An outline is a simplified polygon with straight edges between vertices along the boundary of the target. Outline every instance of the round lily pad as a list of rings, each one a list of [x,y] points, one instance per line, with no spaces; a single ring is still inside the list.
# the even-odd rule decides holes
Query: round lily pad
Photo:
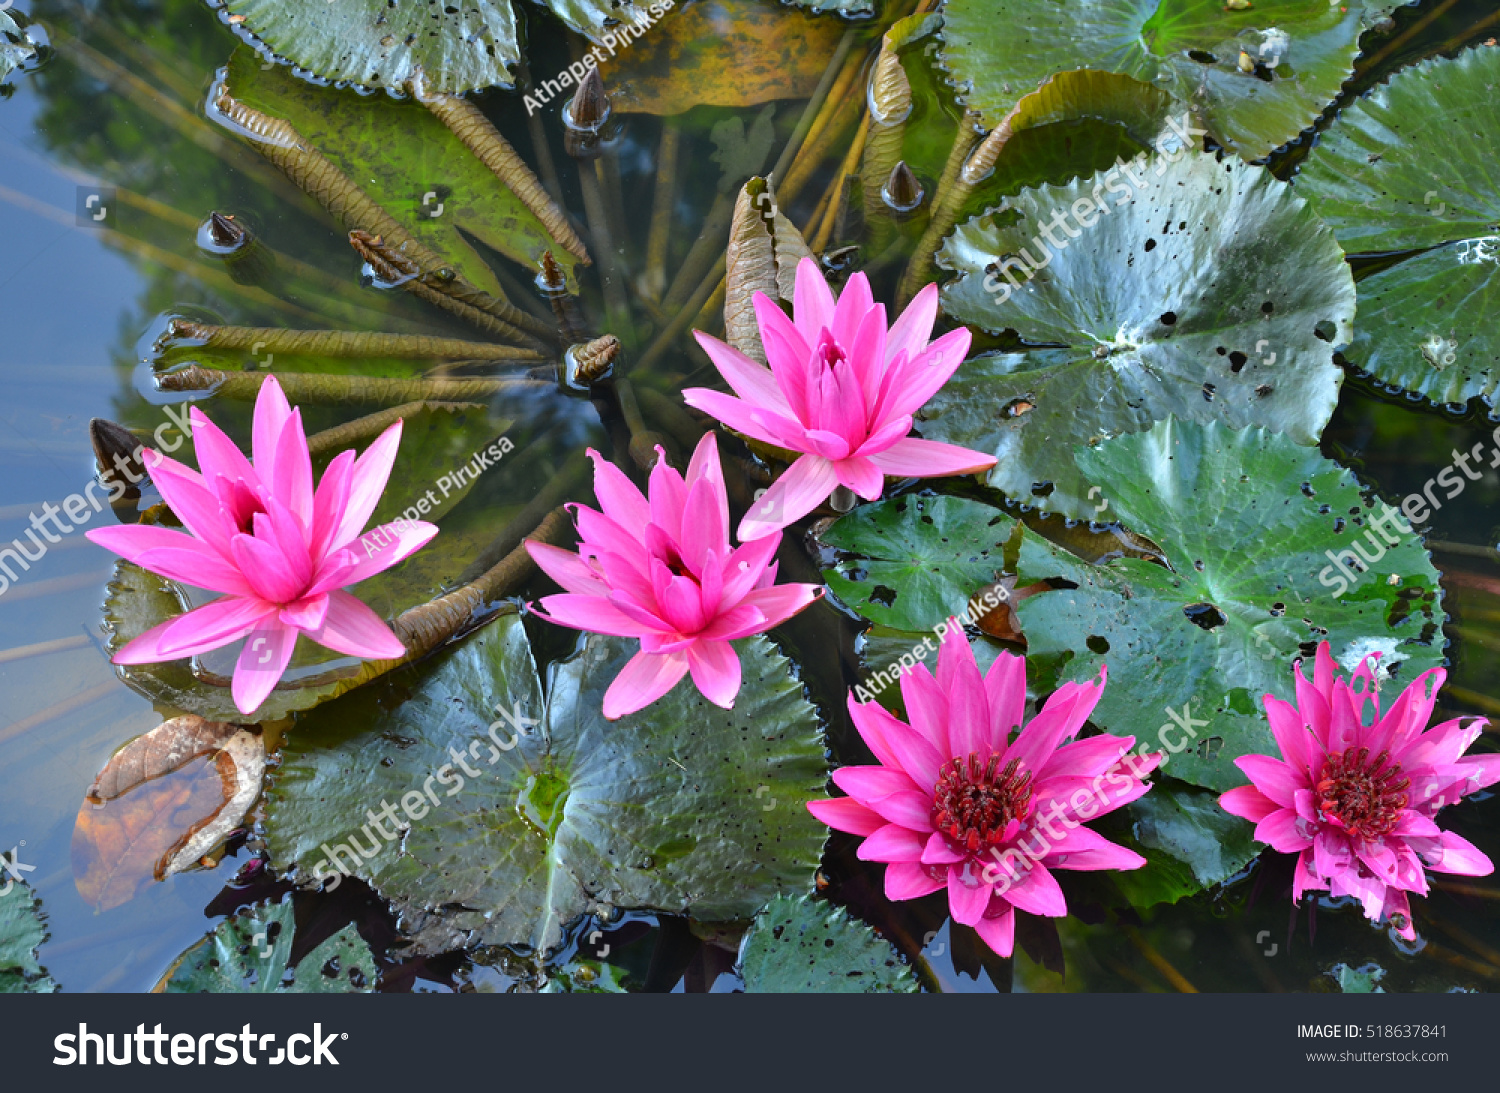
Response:
[[[943,308],[957,320],[994,331],[1012,328],[1031,344],[1060,347],[969,360],[918,416],[922,435],[995,454],[988,484],[1047,510],[1085,519],[1097,510],[1072,453],[1077,446],[1148,428],[1164,416],[1275,428],[1300,444],[1314,444],[1332,412],[1342,377],[1332,352],[1352,336],[1354,285],[1337,241],[1301,199],[1263,169],[1202,154],[1177,153],[1106,172],[1063,186],[1035,188],[959,226],[939,254],[939,262],[961,275],[943,289]]]
[[[1077,69],[1094,69],[1127,75],[1161,88],[1191,106],[1195,116],[1217,142],[1248,160],[1259,159],[1295,137],[1315,121],[1353,72],[1363,11],[1358,3],[1330,4],[1323,0],[1259,0],[1236,9],[1220,0],[1123,0],[1085,5],[1014,0],[948,0],[944,7],[942,60],[961,88],[964,99],[992,127],[997,126],[1018,100],[1055,72]]]
[[[1463,403],[1477,396],[1494,407],[1500,385],[1500,337],[1492,318],[1500,309],[1500,177],[1493,152],[1500,139],[1500,114],[1494,107],[1495,86],[1500,82],[1500,48],[1476,47],[1451,60],[1438,58],[1407,68],[1346,109],[1309,155],[1295,183],[1350,253],[1417,252],[1360,280],[1357,337],[1345,355],[1384,383],[1417,393],[1437,403]]]
[[[1168,566],[1129,556],[1092,566],[1024,530],[1017,565],[1017,585],[1047,580],[1064,584],[1018,603],[1030,664],[1055,671],[1056,681],[1092,679],[1107,664],[1110,680],[1092,720],[1113,733],[1132,735],[1155,751],[1167,751],[1166,774],[1220,792],[1246,782],[1232,759],[1249,752],[1276,753],[1260,700],[1267,693],[1294,700],[1292,663],[1327,639],[1335,657],[1351,671],[1365,652],[1381,651],[1395,687],[1443,661],[1442,596],[1438,575],[1419,536],[1401,531],[1400,515],[1377,526],[1385,506],[1363,496],[1355,476],[1317,453],[1258,427],[1239,430],[1168,419],[1144,433],[1117,438],[1079,456],[1089,480],[1101,484],[1111,514],[1160,546]]]
[[[402,672],[303,718],[283,749],[283,761],[267,792],[269,846],[279,867],[336,884],[341,866],[368,881],[397,907],[418,952],[493,943],[545,955],[556,947],[568,922],[615,907],[691,914],[702,920],[746,920],[772,895],[809,885],[826,832],[802,805],[823,792],[827,774],[820,723],[785,661],[763,637],[737,643],[745,678],[733,711],[713,707],[686,681],[642,712],[608,723],[602,716],[603,692],[635,649],[633,642],[590,635],[577,655],[553,667],[545,701],[522,619],[509,613],[420,673]]]
[[[158,993],[368,993],[373,991],[378,976],[372,953],[351,923],[291,965],[291,956],[295,930],[294,910],[290,900],[281,903],[260,905],[225,919],[205,938],[180,955],[153,992]]]
[[[747,993],[916,993],[919,988],[915,977],[894,948],[864,924],[850,917],[842,908],[804,896],[798,898],[778,897],[760,911],[742,942],[739,965]]]

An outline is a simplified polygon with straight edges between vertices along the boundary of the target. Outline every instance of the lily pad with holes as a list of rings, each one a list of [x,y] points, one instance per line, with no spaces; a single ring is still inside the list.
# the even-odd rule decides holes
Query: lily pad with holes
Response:
[[[1500,112],[1495,109],[1496,86],[1500,83],[1500,48],[1476,47],[1451,60],[1437,58],[1408,68],[1348,107],[1311,152],[1295,183],[1350,253],[1416,252],[1360,280],[1357,336],[1345,356],[1381,381],[1440,403],[1464,403],[1477,396],[1492,407],[1500,403],[1500,335],[1491,319],[1500,309],[1500,175],[1493,154],[1500,137]]]
[[[291,959],[296,925],[291,901],[275,904],[263,904],[225,919],[204,939],[181,954],[154,989],[154,993],[213,993],[236,994],[265,993],[371,993],[378,977],[372,953],[351,923],[293,964]]]
[[[757,915],[740,948],[739,967],[748,993],[916,993],[920,989],[915,977],[895,949],[866,926],[835,905],[804,896],[799,898],[779,897],[768,904]]]
[[[267,832],[273,860],[304,878],[341,883],[333,854],[395,905],[418,952],[490,943],[544,955],[556,947],[568,922],[601,908],[652,909],[710,921],[743,920],[780,891],[806,889],[817,866],[826,832],[802,804],[825,791],[827,772],[819,720],[786,662],[763,637],[737,643],[745,679],[732,712],[710,705],[687,680],[642,712],[608,723],[601,715],[603,692],[635,649],[635,643],[590,635],[579,654],[553,668],[545,700],[522,619],[510,613],[423,669],[404,671],[303,719],[282,749],[283,761],[267,792]],[[394,811],[385,823],[401,834],[388,841],[364,824],[368,808],[379,817],[388,801]],[[496,709],[505,709],[522,727],[515,729]]]
[[[221,0],[237,30],[273,56],[283,58],[318,77],[367,89],[404,93],[415,87],[430,93],[459,94],[476,89],[513,86],[508,67],[521,61],[515,13],[510,0],[467,0],[461,3],[391,3],[386,0],[340,0],[336,3],[309,3],[304,0]],[[550,0],[549,6],[569,27],[598,41],[608,24],[650,25],[646,10],[625,0],[615,5],[607,0]]]
[[[969,360],[918,416],[922,435],[989,452],[999,459],[987,481],[1011,496],[1071,517],[1087,518],[1097,510],[1073,455],[1075,447],[1147,428],[1168,415],[1235,427],[1264,424],[1303,444],[1315,444],[1336,403],[1341,377],[1332,352],[1351,338],[1355,287],[1335,238],[1299,197],[1262,168],[1185,153],[1146,160],[1133,178],[1116,168],[1069,185],[1033,189],[958,227],[939,254],[939,262],[961,275],[943,289],[943,307],[954,319],[994,331],[1010,328],[1032,344],[1067,347]]]
[[[39,947],[49,938],[40,900],[28,885],[14,881],[0,866],[0,887],[4,890],[0,897],[0,994],[27,993],[53,993],[59,988],[39,962]]]
[[[963,614],[971,596],[998,576],[1003,567],[1003,545],[1015,529],[1015,519],[982,502],[947,496],[907,496],[861,506],[832,524],[820,537],[822,544],[845,555],[823,574],[830,590],[863,617],[880,626],[906,631],[926,631],[949,616]]]
[[[1110,500],[1110,513],[1160,546],[1168,565],[1127,557],[1092,566],[1023,529],[1017,566],[1017,585],[1045,580],[1070,585],[1032,596],[1016,607],[1026,635],[1033,682],[1092,679],[1107,664],[1110,680],[1092,720],[1103,728],[1168,752],[1164,771],[1177,779],[1221,791],[1246,782],[1232,759],[1250,752],[1276,754],[1261,702],[1264,693],[1294,699],[1292,662],[1326,639],[1347,672],[1366,651],[1383,650],[1396,687],[1443,660],[1443,612],[1439,575],[1419,538],[1387,522],[1395,546],[1383,541],[1372,525],[1382,504],[1364,498],[1355,476],[1317,453],[1258,427],[1239,430],[1168,419],[1144,433],[1120,437],[1080,454],[1080,465]],[[1341,555],[1355,582],[1343,577],[1332,556]],[[1355,545],[1370,562],[1368,573],[1355,552]]]
[[[1061,72],[1018,104],[1020,111],[1010,122],[1014,132],[1001,151],[991,175],[974,188],[957,213],[967,216],[1028,186],[1063,183],[1149,151],[1159,141],[1165,150],[1182,144],[1167,119],[1181,119],[1187,111],[1163,91],[1125,76],[1100,72]],[[900,59],[912,90],[912,110],[903,129],[901,157],[916,174],[931,198],[962,125],[972,127],[956,100],[947,74],[935,61],[941,17],[929,14],[911,16],[895,23],[886,36]]]
[[[3,85],[12,72],[36,60],[38,53],[37,43],[24,26],[18,22],[8,10],[0,10],[0,85]],[[9,87],[0,86],[0,98],[9,93]]]
[[[538,269],[543,251],[549,250],[570,275],[576,259],[553,239],[543,224],[438,118],[418,104],[317,86],[299,78],[282,66],[262,67],[255,51],[241,46],[231,57],[226,81],[236,99],[271,116],[285,120],[422,243],[449,262],[473,284],[493,294],[501,291],[494,274],[466,235],[477,240],[532,272]],[[339,0],[321,7],[342,8],[346,0]]]
[[[966,102],[991,128],[999,124],[1018,99],[1057,71],[1092,69],[1127,75],[1160,88],[1191,107],[1198,122],[1219,143],[1248,160],[1260,159],[1311,126],[1353,72],[1363,11],[1358,3],[1330,4],[1323,0],[1260,0],[1234,11],[1220,0],[1119,0],[1082,6],[1050,0],[950,0],[945,6],[941,57]]]

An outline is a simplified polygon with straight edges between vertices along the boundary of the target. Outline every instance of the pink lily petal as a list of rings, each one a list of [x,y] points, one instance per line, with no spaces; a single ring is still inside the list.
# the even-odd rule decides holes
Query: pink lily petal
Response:
[[[806,802],[809,811],[824,824],[834,829],[861,836],[867,836],[886,826],[887,822],[877,814],[850,798],[831,798]]]
[[[356,460],[351,470],[347,500],[344,510],[330,539],[332,546],[342,546],[360,536],[378,504],[389,480],[402,434],[403,422],[397,421],[385,430]],[[299,454],[295,442],[287,442],[290,450],[297,455],[297,467],[282,473],[289,487],[301,488],[300,461],[306,450],[306,443],[303,439]],[[300,418],[295,428],[300,429]],[[286,432],[293,427],[289,423]]]
[[[338,652],[368,660],[392,660],[404,656],[406,651],[400,640],[377,614],[361,601],[346,591],[337,590],[327,593],[328,605],[322,625],[307,635],[315,642]]]
[[[231,683],[231,695],[241,714],[250,715],[259,708],[282,676],[295,648],[298,631],[277,621],[258,628],[247,641],[238,659]]]
[[[781,476],[751,508],[742,521],[738,533],[740,540],[745,541],[773,533],[802,518],[824,501],[838,483],[832,463],[818,456],[803,455]]]
[[[966,879],[965,873],[956,868],[949,868],[947,886],[950,912],[954,921],[972,927],[978,923],[989,906],[993,885]]]
[[[727,641],[699,641],[687,647],[686,656],[694,683],[708,700],[725,709],[732,708],[741,683],[741,664],[732,646]]]
[[[917,832],[890,822],[867,837],[855,853],[860,860],[890,863],[916,863],[922,861],[923,839]]]
[[[791,417],[792,411],[769,369],[757,363],[724,342],[695,330],[694,337],[737,397],[754,404],[773,406],[779,404],[785,414]],[[790,327],[791,323],[773,303],[768,310],[773,311]],[[756,311],[762,326],[767,325],[757,299]]]
[[[153,663],[211,651],[239,639],[276,611],[275,607],[256,600],[224,596],[149,629],[129,642],[111,657],[113,663],[123,665]],[[167,649],[161,648],[165,640]]]
[[[608,687],[603,702],[603,715],[608,720],[615,720],[638,711],[664,695],[676,685],[689,670],[688,658],[684,653],[652,654],[641,652],[631,658]]]
[[[883,451],[870,456],[870,460],[886,475],[893,477],[939,477],[971,474],[986,470],[995,465],[997,458],[976,451],[940,442],[907,437]]]
[[[887,867],[885,879],[885,894],[888,899],[898,901],[919,898],[945,887],[947,882],[946,877],[933,878],[929,868],[916,863],[895,863]]]
[[[1002,958],[1009,958],[1013,952],[1015,915],[1008,905],[1004,911],[996,915],[985,915],[974,927],[983,941]]]

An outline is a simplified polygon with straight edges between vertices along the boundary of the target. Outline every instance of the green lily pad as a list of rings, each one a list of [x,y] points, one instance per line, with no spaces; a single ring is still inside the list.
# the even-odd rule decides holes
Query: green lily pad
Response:
[[[747,993],[917,993],[920,988],[910,968],[902,962],[898,952],[866,925],[833,904],[803,896],[797,898],[777,897],[758,913],[740,948],[739,967]]]
[[[0,85],[4,82],[11,73],[36,59],[38,52],[37,44],[22,25],[6,10],[0,10]],[[0,88],[0,98],[5,95],[9,89]]]
[[[991,128],[999,124],[1018,99],[1057,71],[1093,69],[1126,75],[1161,88],[1183,102],[1191,102],[1199,121],[1218,142],[1248,160],[1259,159],[1311,126],[1352,74],[1361,28],[1361,6],[1329,4],[1324,0],[1259,0],[1244,10],[1228,10],[1222,0],[1123,0],[1095,5],[1037,4],[1028,0],[951,0],[945,5],[942,58],[967,103]]]
[[[204,939],[182,953],[155,990],[159,993],[213,993],[236,994],[267,993],[371,993],[378,975],[371,952],[351,923],[291,966],[291,954],[296,926],[291,901],[281,903],[260,905],[225,919]]]
[[[821,536],[822,544],[849,555],[823,573],[830,590],[856,612],[880,626],[907,631],[927,631],[947,617],[962,613],[974,593],[997,578],[1003,567],[1002,547],[1015,528],[1015,521],[997,509],[976,501],[946,496],[909,496],[863,505],[836,521]]]
[[[243,46],[231,56],[227,82],[237,100],[290,124],[414,236],[458,269],[470,282],[495,295],[501,291],[493,273],[463,232],[531,270],[539,269],[542,252],[549,250],[569,274],[576,259],[554,239],[533,213],[437,117],[417,103],[321,87],[300,79],[283,66],[262,67],[258,54]],[[296,5],[318,18],[324,9],[346,11],[344,0],[332,4]],[[349,6],[358,7],[361,0],[349,0]]]
[[[503,945],[544,956],[555,949],[568,922],[609,907],[687,913],[706,921],[742,920],[779,892],[808,887],[826,834],[802,803],[823,793],[827,774],[820,723],[785,661],[764,637],[737,643],[745,680],[732,712],[710,705],[687,680],[641,713],[606,723],[601,712],[604,691],[636,647],[634,642],[591,635],[576,656],[552,667],[546,701],[521,618],[509,613],[469,638],[416,678],[404,672],[387,685],[400,688],[398,704],[383,686],[364,689],[299,721],[267,792],[269,846],[277,865],[307,878],[337,879],[333,855],[395,904],[417,951],[433,952],[479,944]],[[386,802],[405,811],[399,840],[380,840],[374,828],[360,829],[368,808],[380,816]],[[514,730],[498,709],[536,724]],[[356,841],[371,852],[363,860],[349,848]]]
[[[1357,994],[1386,993],[1379,983],[1386,975],[1386,971],[1377,964],[1371,962],[1356,969],[1340,961],[1326,973],[1334,979],[1340,992]]]
[[[54,993],[59,987],[39,964],[38,949],[48,938],[41,902],[29,886],[5,877],[7,890],[0,898],[0,994],[29,993]]]
[[[1150,792],[1126,808],[1135,841],[1147,859],[1147,865],[1138,870],[1117,871],[1110,876],[1134,906],[1143,907],[1177,900],[1226,881],[1245,868],[1263,848],[1253,838],[1254,825],[1221,809],[1216,793],[1190,787],[1170,779],[1157,779]]]
[[[1494,407],[1500,385],[1500,339],[1490,318],[1500,310],[1500,181],[1492,151],[1500,140],[1500,118],[1493,106],[1496,85],[1500,83],[1500,49],[1476,46],[1453,60],[1435,59],[1407,68],[1345,110],[1309,155],[1295,182],[1349,253],[1420,251],[1363,279],[1359,285],[1359,324],[1347,356],[1382,381],[1441,403],[1463,403],[1477,396]]]
[[[223,7],[238,20],[235,26],[267,52],[288,60],[319,78],[375,90],[405,93],[415,87],[430,93],[458,94],[482,88],[513,86],[508,67],[521,61],[515,13],[509,0],[478,0],[462,5],[393,4],[383,0],[341,0],[337,3],[306,3],[301,0],[223,0]],[[548,0],[547,6],[571,28],[597,41],[618,24],[648,28],[653,20],[644,8],[624,0]]]
[[[1292,662],[1326,639],[1348,671],[1366,651],[1382,650],[1395,686],[1442,662],[1442,595],[1438,574],[1419,538],[1391,529],[1399,544],[1388,546],[1370,526],[1380,507],[1363,497],[1354,475],[1313,451],[1260,428],[1239,430],[1168,419],[1147,432],[1118,438],[1080,455],[1080,464],[1110,502],[1109,513],[1160,546],[1171,568],[1130,556],[1093,566],[1023,530],[1016,584],[1059,579],[1072,585],[1032,596],[1017,604],[1032,666],[1055,671],[1055,681],[1092,679],[1107,664],[1110,681],[1091,720],[1107,729],[1169,752],[1164,768],[1174,778],[1221,791],[1246,782],[1232,759],[1250,752],[1276,754],[1260,699],[1267,693],[1294,700]],[[1347,582],[1331,558],[1357,543],[1372,561],[1372,571]]]
[[[957,320],[994,331],[1012,328],[1031,344],[1066,346],[969,360],[918,416],[923,436],[989,452],[999,459],[987,482],[1020,500],[1075,518],[1089,518],[1097,508],[1072,453],[1077,446],[1148,428],[1167,415],[1237,427],[1265,424],[1304,444],[1315,444],[1336,403],[1341,377],[1332,352],[1351,338],[1355,287],[1333,234],[1288,187],[1260,168],[1196,153],[1147,160],[1138,187],[1115,169],[1065,186],[1035,189],[959,226],[939,254],[939,262],[961,274],[943,288],[943,308]],[[1042,264],[1031,281],[1015,275],[1015,289],[998,270],[1004,260],[1011,275],[1027,260]],[[1111,211],[1066,215],[1097,193]],[[1042,237],[1051,225],[1055,249]]]

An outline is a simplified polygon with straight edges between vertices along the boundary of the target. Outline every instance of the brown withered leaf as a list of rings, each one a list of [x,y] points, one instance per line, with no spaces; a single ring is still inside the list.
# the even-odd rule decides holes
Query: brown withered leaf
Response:
[[[837,19],[814,16],[802,10],[753,0],[701,0],[685,3],[599,67],[615,111],[675,116],[699,105],[745,107],[775,100],[806,98],[813,92],[845,28]]]
[[[82,804],[76,820],[71,853],[75,884],[80,894],[102,912],[131,900],[145,885],[195,864],[241,822],[258,795],[266,761],[262,739],[256,732],[187,715],[166,722],[123,747],[99,775]]]
[[[1052,589],[1047,582],[1037,582],[1017,590],[1014,576],[1006,576],[974,593],[969,602],[969,614],[976,619],[975,624],[980,631],[996,639],[1026,645],[1026,640],[1022,631],[1019,617],[1013,606],[1028,597]],[[986,612],[984,606],[997,599],[1000,603]]]
[[[736,199],[726,256],[725,326],[728,343],[761,364],[767,363],[752,302],[757,291],[790,302],[793,298],[796,267],[801,258],[812,254],[800,232],[779,210],[767,179],[756,177],[745,183]]]

